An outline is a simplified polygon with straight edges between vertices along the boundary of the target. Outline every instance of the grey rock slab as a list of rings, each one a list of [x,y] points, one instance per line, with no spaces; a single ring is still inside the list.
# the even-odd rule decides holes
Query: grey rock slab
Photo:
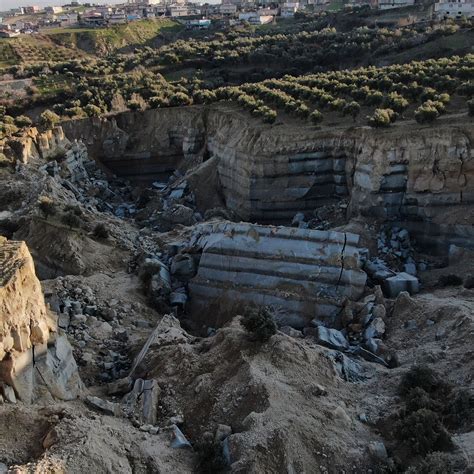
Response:
[[[387,459],[388,458],[388,454],[385,446],[383,442],[377,441],[369,443],[368,448],[370,455],[377,459],[382,461]]]
[[[316,329],[317,333],[315,337],[316,342],[327,347],[337,350],[344,350],[348,349],[349,345],[347,340],[340,330],[333,329],[327,328],[319,325]]]
[[[91,396],[87,396],[85,401],[89,406],[102,412],[108,415],[114,416],[119,414],[120,410],[120,405],[116,403],[109,402],[98,397]]]
[[[396,298],[401,292],[406,291],[413,295],[419,291],[419,280],[414,276],[404,272],[403,272],[391,277],[390,277],[383,281],[382,285],[385,295],[390,298]]]
[[[9,403],[15,404],[17,401],[14,389],[9,385],[5,384],[3,384],[3,395],[6,401]]]
[[[171,447],[175,449],[191,448],[191,445],[179,428],[175,425],[172,425],[173,437],[173,439],[171,443]]]
[[[229,425],[219,424],[216,430],[215,435],[215,442],[217,443],[222,441],[226,438],[232,434],[232,429]]]

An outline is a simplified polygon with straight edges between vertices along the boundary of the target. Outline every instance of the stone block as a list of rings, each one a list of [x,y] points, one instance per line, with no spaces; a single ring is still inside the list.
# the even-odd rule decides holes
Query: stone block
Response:
[[[419,290],[419,280],[414,276],[404,272],[388,278],[383,281],[382,286],[386,297],[392,298],[396,298],[401,292],[406,291],[411,294],[416,294]]]
[[[349,344],[342,332],[335,329],[330,329],[319,325],[316,329],[317,333],[315,337],[316,342],[327,347],[337,350],[343,351],[349,348]]]

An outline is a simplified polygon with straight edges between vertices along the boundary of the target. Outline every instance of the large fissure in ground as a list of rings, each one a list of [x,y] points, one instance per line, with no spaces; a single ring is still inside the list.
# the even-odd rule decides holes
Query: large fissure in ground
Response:
[[[215,159],[217,170],[217,185],[227,208],[243,220],[260,223],[289,225],[297,212],[310,213],[321,206],[348,202],[347,217],[361,216],[402,222],[420,242],[438,252],[446,252],[450,244],[472,246],[474,240],[468,214],[464,225],[458,214],[471,213],[474,200],[474,191],[470,182],[474,173],[474,163],[471,146],[473,131],[471,125],[451,119],[429,127],[415,125],[409,130],[405,127],[382,131],[368,128],[323,130],[306,126],[264,126],[229,107],[186,107],[178,109],[164,109],[121,114],[105,119],[90,119],[65,123],[66,136],[83,140],[88,147],[90,154],[112,172],[141,184],[166,180],[176,169],[182,173],[210,157]]]
[[[49,306],[58,314],[58,331],[51,331],[45,356],[37,361],[44,376],[62,353],[70,361],[70,351],[58,350],[63,329],[72,343],[82,380],[94,390],[86,403],[108,415],[92,415],[82,403],[67,404],[71,410],[53,417],[42,447],[56,443],[40,456],[47,458],[51,454],[78,466],[70,472],[139,471],[140,462],[152,471],[191,472],[194,454],[185,450],[179,460],[172,457],[178,426],[197,450],[201,439],[225,436],[229,465],[249,473],[257,460],[257,471],[306,470],[322,463],[339,471],[351,466],[363,473],[377,465],[366,453],[386,451],[377,428],[399,407],[395,386],[414,358],[439,365],[442,375],[467,385],[473,283],[463,265],[441,268],[440,261],[414,249],[408,226],[429,230],[425,237],[442,250],[472,245],[472,163],[470,126],[449,125],[428,129],[382,131],[378,138],[369,130],[324,132],[314,129],[293,130],[293,140],[277,127],[256,127],[230,111],[213,111],[204,119],[198,108],[184,109],[178,123],[173,123],[174,111],[155,111],[66,124],[68,136],[82,138],[90,148],[65,140],[59,127],[44,133],[32,130],[16,144],[25,146],[16,164],[3,174],[1,225],[8,224],[13,238],[27,241],[40,273],[51,280],[42,282]],[[91,157],[106,167],[135,152],[143,163],[159,162],[161,153],[176,160],[172,166],[182,174],[169,182],[166,190],[145,188],[145,181],[165,179],[130,165],[130,177],[138,176],[135,186],[103,174]],[[240,326],[241,317],[252,303],[271,306],[269,313],[280,328],[267,344],[258,342]],[[198,201],[190,197],[204,187],[223,196],[228,209],[196,219]],[[8,326],[1,347],[16,345],[15,362],[30,356],[28,320],[18,328]],[[327,229],[304,228],[315,206],[317,211],[340,208],[347,214],[341,225],[329,216]],[[289,222],[296,210],[306,215],[297,228],[262,225],[266,222]],[[32,390],[43,389],[45,382],[25,371]],[[11,464],[31,457],[0,453]],[[456,288],[429,287],[437,279]],[[160,466],[171,458],[180,466],[173,469]],[[386,436],[387,450],[396,449],[397,443]],[[470,438],[461,433],[456,440],[462,447]],[[56,211],[49,215],[44,204],[52,201]],[[288,212],[288,218],[276,218],[278,208]],[[23,302],[10,297],[6,286],[6,302]],[[143,204],[139,189],[151,197]],[[97,233],[97,225],[105,225],[107,233]],[[3,389],[14,400],[8,381]],[[221,219],[230,210],[239,216]],[[68,376],[72,364],[61,364]],[[238,222],[238,217],[261,223]],[[263,445],[265,456],[258,460]]]

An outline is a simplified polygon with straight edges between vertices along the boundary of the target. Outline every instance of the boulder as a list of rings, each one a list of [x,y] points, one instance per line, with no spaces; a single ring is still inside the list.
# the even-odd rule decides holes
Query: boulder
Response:
[[[171,443],[171,447],[176,449],[191,448],[191,445],[179,428],[175,425],[172,426],[173,435],[173,439]]]
[[[98,397],[90,396],[86,396],[85,402],[91,407],[108,415],[113,416],[120,414],[120,405],[117,403],[113,403],[102,399]]]
[[[373,442],[369,443],[368,448],[369,454],[374,458],[380,461],[385,461],[388,457],[387,451],[385,446],[383,442],[379,441],[375,441],[377,442]]]
[[[390,298],[395,298],[402,292],[406,291],[411,294],[416,294],[419,290],[419,280],[414,276],[404,272],[388,278],[383,281],[382,285],[385,295]]]
[[[216,430],[214,439],[216,443],[219,443],[232,434],[232,429],[229,425],[219,424]]]
[[[300,330],[309,324],[311,320],[317,318],[331,326],[336,322],[344,297],[354,301],[361,296],[364,290],[367,276],[361,269],[361,253],[363,249],[359,245],[359,235],[348,233],[225,222],[220,222],[196,225],[196,232],[190,243],[202,249],[197,275],[189,282],[191,313],[204,317],[211,301],[215,301],[222,310],[224,301],[245,307],[249,304],[273,307],[276,322],[281,326],[288,325]],[[237,313],[233,307],[223,318],[229,318]],[[342,267],[342,255],[345,259]]]
[[[349,348],[349,344],[342,332],[335,329],[332,329],[321,326],[316,328],[317,333],[315,339],[317,343],[332,349],[344,351]]]
[[[196,266],[195,261],[192,255],[188,254],[179,254],[172,258],[171,267],[171,274],[175,277],[182,281],[186,281],[194,277],[196,273]]]
[[[364,332],[364,339],[367,340],[373,338],[379,338],[384,335],[385,331],[385,323],[382,318],[374,318],[374,319],[366,328]]]

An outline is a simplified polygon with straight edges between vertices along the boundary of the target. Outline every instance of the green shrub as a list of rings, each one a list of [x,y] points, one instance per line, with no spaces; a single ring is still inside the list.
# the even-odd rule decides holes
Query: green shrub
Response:
[[[257,340],[261,342],[265,342],[276,333],[276,325],[268,309],[262,307],[257,309],[255,308],[249,309],[244,315],[241,321],[241,325]]]
[[[408,395],[412,389],[419,388],[423,389],[426,393],[431,394],[440,391],[445,391],[446,385],[431,368],[424,366],[414,366],[403,375],[403,376],[399,386],[399,391],[402,396]]]
[[[456,472],[454,464],[448,454],[441,452],[432,452],[425,457],[418,465],[410,467],[404,474],[451,474]]]
[[[313,124],[317,124],[321,122],[323,120],[323,116],[322,113],[315,109],[309,116],[309,118]]]
[[[80,227],[82,222],[79,216],[77,215],[73,212],[68,212],[61,217],[61,221],[71,229],[74,228],[78,228]]]
[[[86,114],[84,110],[79,106],[75,106],[73,107],[67,108],[64,110],[64,114],[69,117],[72,118],[82,118],[86,116]]]
[[[438,414],[428,409],[420,409],[404,417],[395,425],[396,437],[404,442],[411,451],[415,454],[420,454],[424,455],[430,452],[439,450],[444,451],[452,448],[451,437],[444,427]]]
[[[409,103],[404,97],[396,92],[392,92],[387,96],[386,101],[386,105],[390,108],[399,113],[401,113],[408,107]]]
[[[441,403],[433,399],[422,387],[416,387],[411,389],[407,395],[405,400],[406,406],[406,411],[409,413],[417,411],[420,409],[427,409],[438,412],[442,407]]]
[[[209,104],[215,101],[216,99],[216,95],[213,91],[207,90],[197,90],[193,95],[193,102],[197,104]]]
[[[227,465],[223,451],[222,444],[214,441],[210,441],[208,442],[203,442],[197,443],[194,447],[198,457],[196,469],[196,472],[207,474],[214,474],[224,472],[226,471]]]
[[[73,213],[75,215],[79,217],[81,217],[83,216],[83,212],[80,206],[76,205],[74,205],[68,204],[70,205],[66,205],[65,210],[67,212]]]
[[[458,88],[457,91],[459,95],[465,96],[470,98],[470,97],[474,96],[474,81],[463,82]]]
[[[356,118],[359,115],[361,108],[357,101],[352,101],[350,102],[345,104],[344,108],[343,109],[343,114],[345,115],[349,115],[353,118],[354,122]]]
[[[177,92],[173,94],[172,94],[169,101],[171,106],[191,105],[192,103],[192,99],[186,94],[182,92]]]
[[[89,104],[84,107],[84,112],[90,117],[95,117],[100,116],[101,112],[101,108],[93,104]]]
[[[47,220],[49,216],[56,214],[56,206],[54,202],[50,197],[46,196],[41,196],[38,201],[38,207],[45,217]]]
[[[379,128],[384,127],[388,127],[394,120],[395,116],[395,112],[391,109],[386,108],[384,109],[376,109],[372,117],[369,118],[369,124],[370,126]]]
[[[460,286],[463,284],[463,280],[460,276],[453,274],[448,274],[446,275],[441,275],[438,279],[438,285],[443,287],[454,286]]]
[[[437,108],[433,105],[425,103],[418,107],[415,111],[414,116],[416,121],[421,124],[433,122],[440,114]]]
[[[101,239],[105,239],[109,238],[110,234],[109,230],[105,224],[101,223],[98,223],[94,228],[93,233],[94,237]]]
[[[55,126],[60,120],[60,117],[55,113],[49,110],[45,110],[40,116],[40,125],[41,125],[46,128],[51,128]]]
[[[430,87],[425,87],[421,93],[420,97],[420,101],[423,102],[424,102],[428,100],[435,100],[437,93],[436,89]]]
[[[142,109],[142,104],[140,101],[134,100],[130,100],[127,104],[128,108],[132,111],[137,111]]]
[[[26,127],[28,127],[32,125],[32,122],[30,118],[26,116],[22,115],[15,117],[15,125],[21,128]]]
[[[252,114],[258,117],[262,118],[262,120],[266,123],[274,123],[275,119],[276,119],[277,115],[276,111],[266,106],[261,106],[252,110]]]
[[[474,99],[470,99],[472,100],[467,101],[468,110],[468,114],[471,116],[474,116]]]
[[[445,400],[443,411],[443,421],[448,427],[457,428],[465,426],[469,429],[473,429],[474,417],[474,395],[467,390],[463,389],[453,390]]]
[[[169,99],[161,95],[156,95],[158,96],[154,96],[149,99],[149,104],[151,108],[155,108],[168,107],[170,104]]]

